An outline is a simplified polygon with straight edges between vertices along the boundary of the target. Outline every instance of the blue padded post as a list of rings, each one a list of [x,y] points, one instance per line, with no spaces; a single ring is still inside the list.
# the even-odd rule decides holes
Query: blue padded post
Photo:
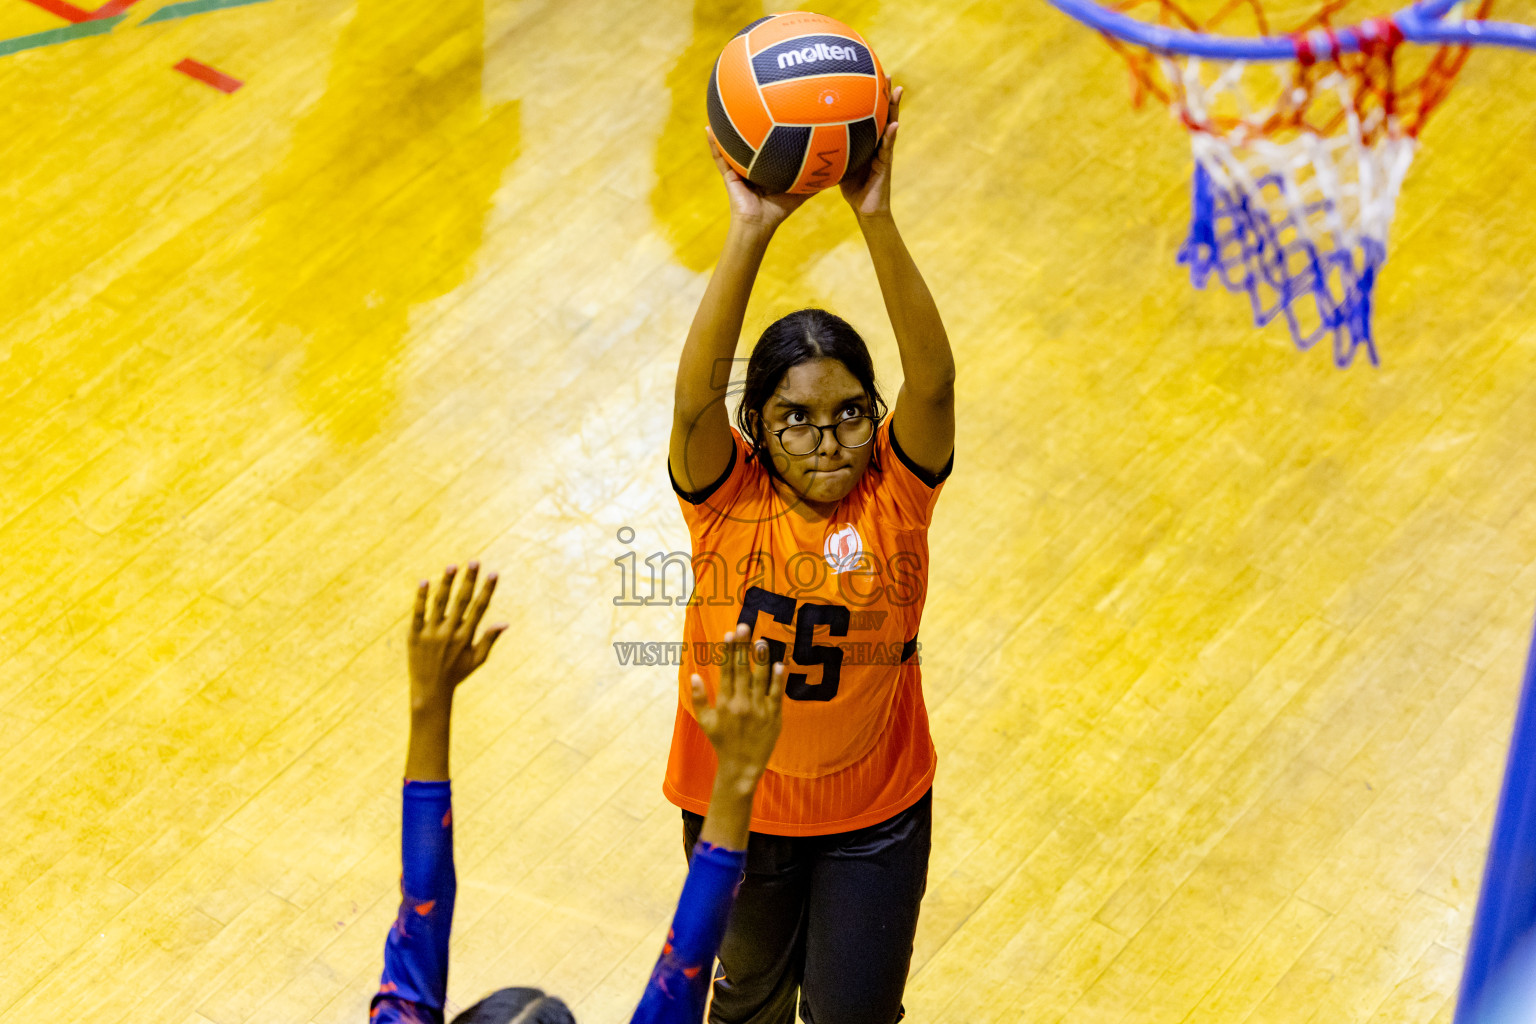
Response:
[[[1511,957],[1536,936],[1536,638],[1532,643],[1518,709],[1470,942],[1455,1019],[1456,1024],[1478,1024],[1505,1016],[1494,1012],[1494,1005],[1507,996],[1500,989],[1520,983]]]

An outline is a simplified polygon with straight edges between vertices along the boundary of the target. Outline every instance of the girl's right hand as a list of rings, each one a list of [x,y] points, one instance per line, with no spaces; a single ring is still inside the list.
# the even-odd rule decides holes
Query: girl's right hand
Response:
[[[787,193],[765,194],[762,189],[739,175],[725,159],[711,128],[705,127],[713,157],[724,181],[729,197],[732,221],[747,227],[771,232],[808,199],[811,194],[791,194]]]

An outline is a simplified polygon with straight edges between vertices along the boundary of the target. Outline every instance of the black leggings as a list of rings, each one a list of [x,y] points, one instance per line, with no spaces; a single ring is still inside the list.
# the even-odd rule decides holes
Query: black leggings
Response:
[[[792,1024],[799,993],[799,1015],[806,1024],[893,1024],[905,1015],[901,1002],[909,967],[921,900],[925,891],[931,840],[931,790],[912,807],[883,822],[847,833],[804,838],[750,833],[745,874],[719,954],[709,1019],[712,1024]],[[701,815],[683,811],[685,850],[690,858],[704,821]]]

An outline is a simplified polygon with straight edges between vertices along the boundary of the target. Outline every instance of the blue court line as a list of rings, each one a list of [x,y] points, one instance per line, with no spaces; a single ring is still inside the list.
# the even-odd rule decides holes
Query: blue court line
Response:
[[[126,19],[127,14],[106,18],[89,20],[53,29],[0,41],[0,58],[28,50],[60,44],[82,38],[109,33]],[[176,20],[208,12],[268,2],[268,0],[183,0],[160,9],[142,22],[140,26]]]

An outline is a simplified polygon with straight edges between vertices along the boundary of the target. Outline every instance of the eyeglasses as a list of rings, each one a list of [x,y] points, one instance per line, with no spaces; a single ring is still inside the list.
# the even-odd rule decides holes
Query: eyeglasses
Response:
[[[869,443],[875,434],[875,422],[873,416],[859,415],[840,420],[834,425],[799,424],[769,432],[775,436],[786,453],[793,456],[802,456],[811,454],[821,447],[825,430],[832,430],[837,443],[843,448],[859,448]]]

